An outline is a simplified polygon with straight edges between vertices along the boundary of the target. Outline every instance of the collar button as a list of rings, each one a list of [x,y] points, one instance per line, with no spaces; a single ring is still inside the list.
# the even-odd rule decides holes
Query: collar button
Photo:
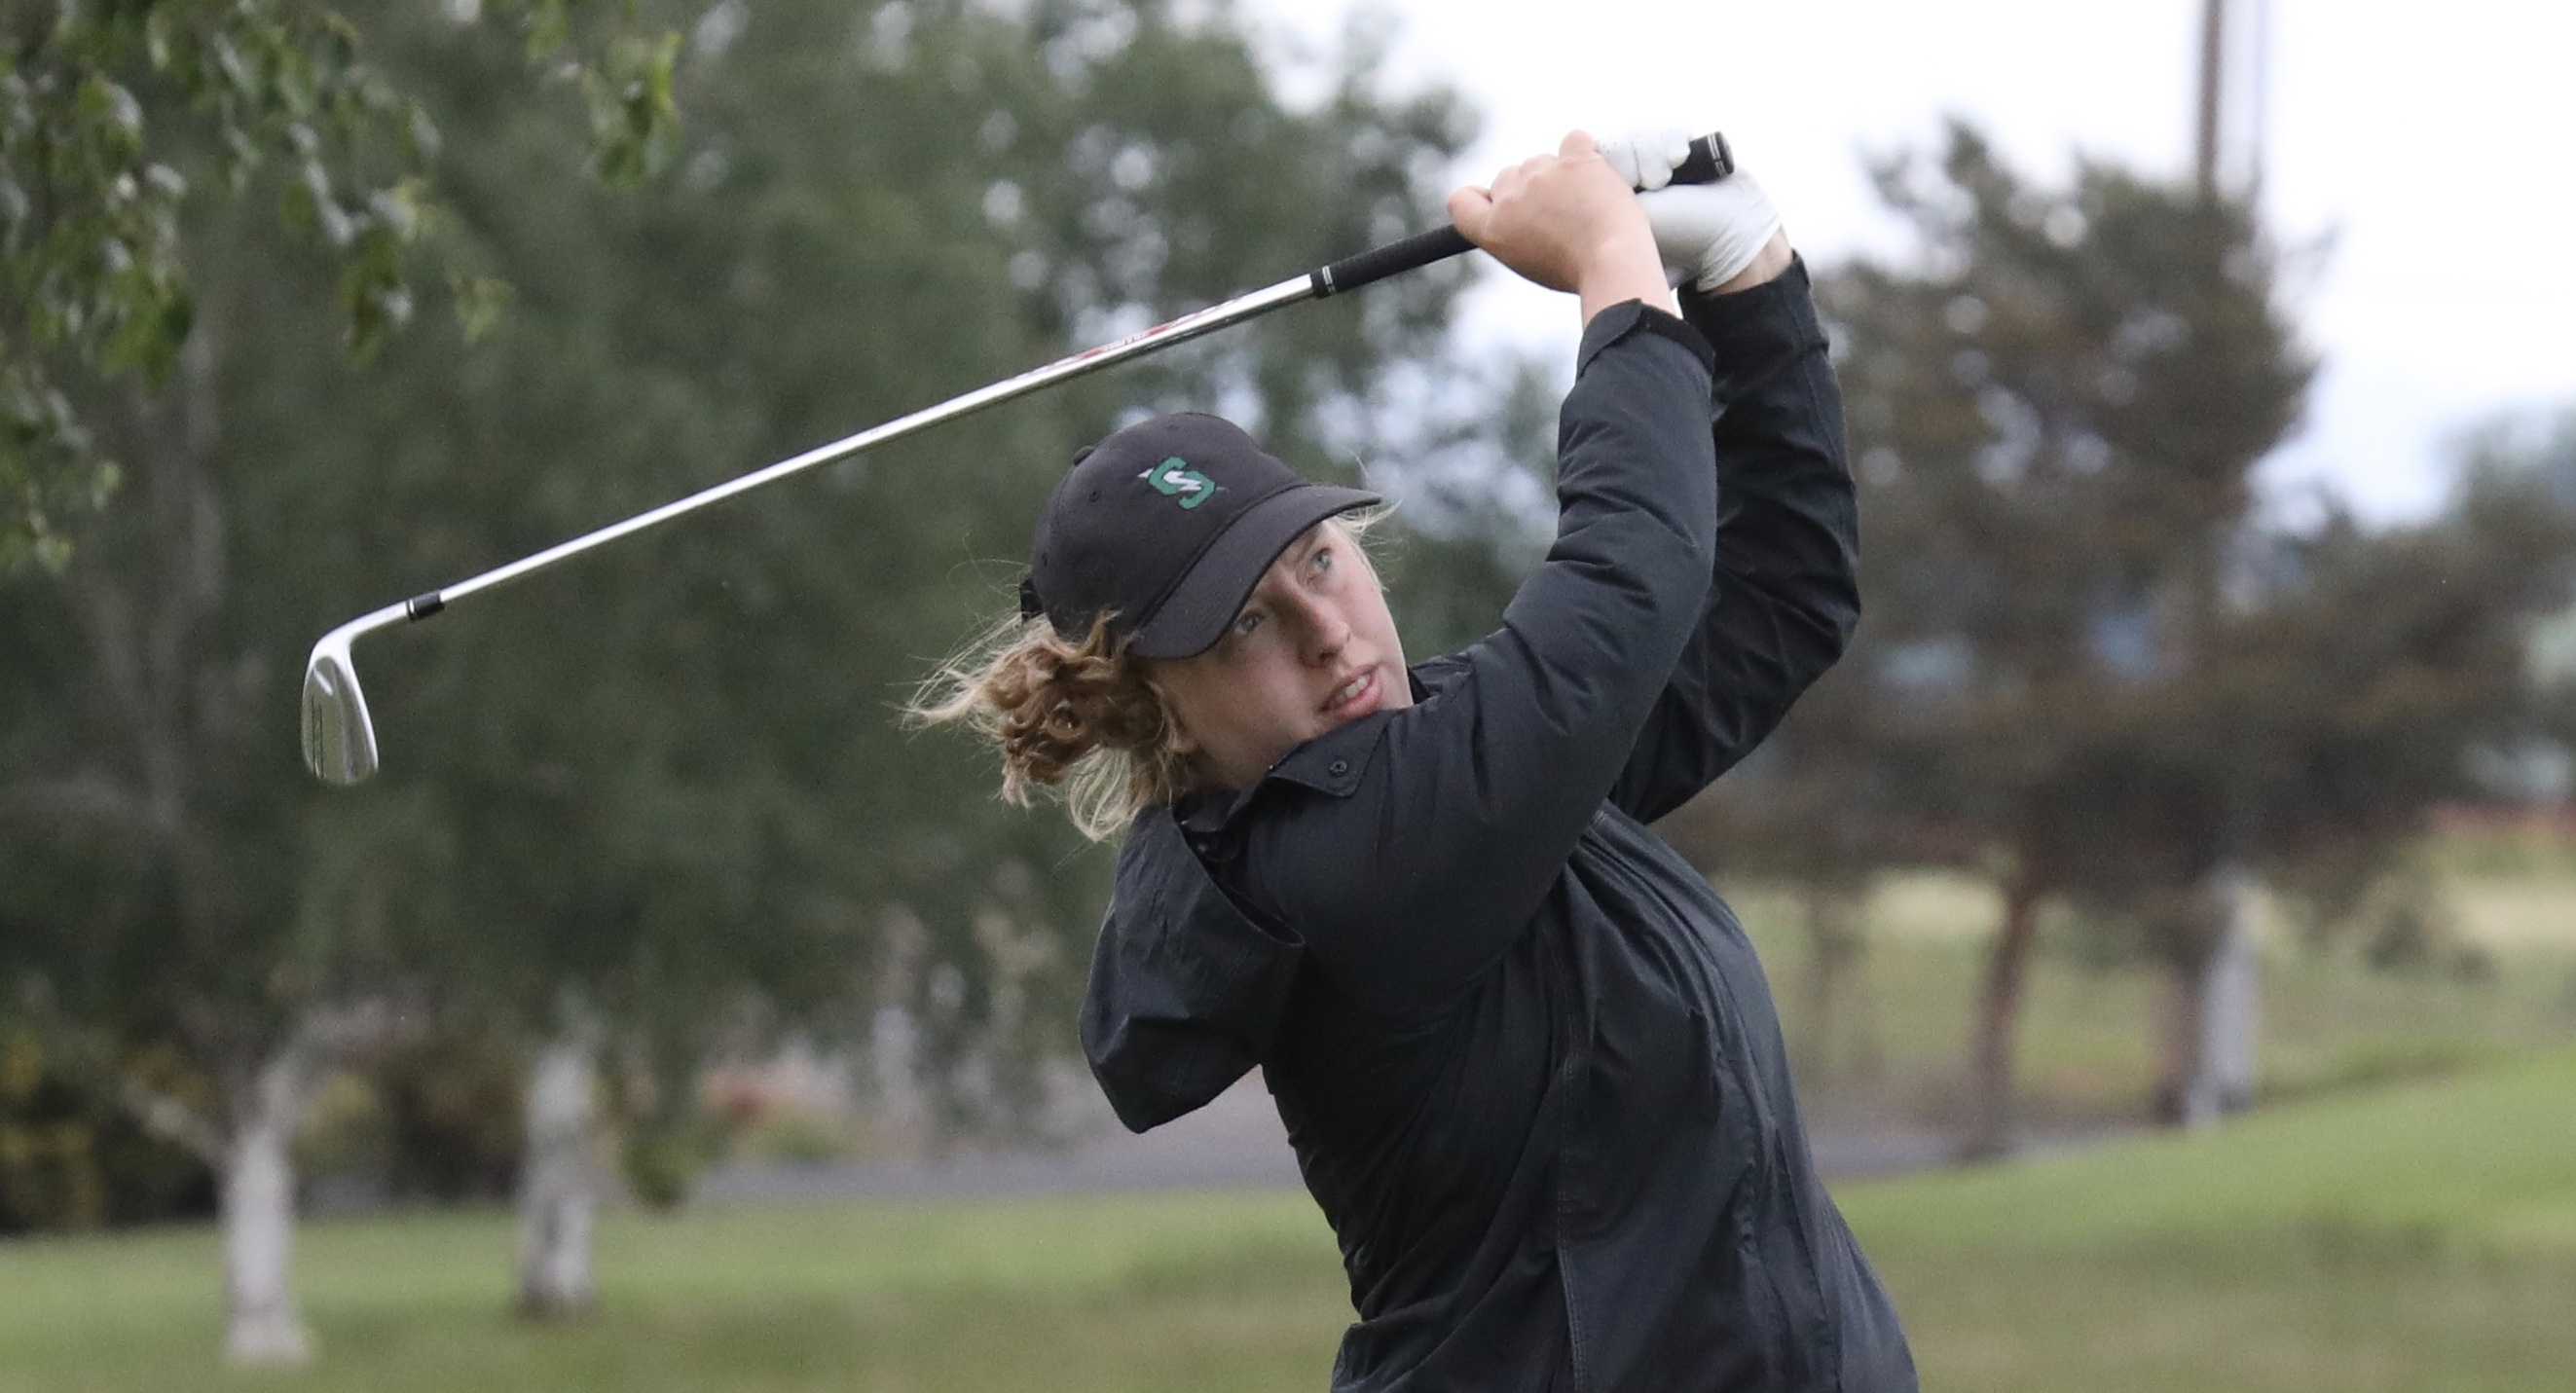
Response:
[[[1348,760],[1338,758],[1330,762],[1327,772],[1332,776],[1338,778],[1349,773],[1350,765]]]

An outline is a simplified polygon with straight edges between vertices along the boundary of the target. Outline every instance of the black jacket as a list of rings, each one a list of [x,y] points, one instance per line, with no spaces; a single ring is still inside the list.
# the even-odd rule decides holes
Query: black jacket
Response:
[[[1916,1375],[1890,1303],[1813,1171],[1764,974],[1732,911],[1645,824],[1681,804],[1750,750],[1841,651],[1857,618],[1855,513],[1836,390],[1801,265],[1769,285],[1731,297],[1685,296],[1685,321],[1630,303],[1589,324],[1561,419],[1557,541],[1487,640],[1412,670],[1415,707],[1369,716],[1297,748],[1253,788],[1147,811],[1130,830],[1092,970],[1081,1035],[1096,1076],[1125,1124],[1142,1131],[1198,1106],[1261,1064],[1310,1190],[1338,1235],[1357,1313],[1333,1372],[1338,1390],[1732,1390],[1912,1393]]]

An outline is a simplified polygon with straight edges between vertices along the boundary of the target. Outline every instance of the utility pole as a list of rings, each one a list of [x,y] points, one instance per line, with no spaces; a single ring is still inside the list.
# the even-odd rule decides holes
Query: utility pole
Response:
[[[2202,197],[2218,194],[2231,155],[2235,164],[2233,184],[2248,192],[2259,188],[2262,180],[2270,78],[2271,0],[2254,0],[2249,22],[2240,10],[2236,32],[2232,32],[2226,0],[2203,0],[2196,111],[2195,176]],[[2231,92],[2241,103],[2231,138],[2226,114]],[[2229,81],[2231,51],[2242,61],[2232,90]]]
[[[2239,855],[2242,817],[2232,796],[2222,795],[2217,859],[2203,881],[2192,912],[2207,916],[2201,925],[2206,951],[2190,984],[2177,979],[2173,989],[2195,999],[2175,1002],[2176,1019],[2167,1028],[2195,1037],[2189,1076],[2167,1080],[2179,1093],[2169,1101],[2186,1125],[2199,1126],[2250,1106],[2254,1096],[2260,997],[2260,962],[2250,924],[2250,885]],[[2225,58],[2228,46],[2226,0],[2204,0],[2199,80],[2196,174],[2200,198],[2213,204],[2220,195],[2220,166]],[[2193,579],[2196,638],[2206,647],[2214,642],[2219,610],[2218,557],[2204,556]],[[2248,163],[2249,171],[2261,168],[2259,151]],[[2257,43],[2257,63],[2269,57]]]
[[[2225,45],[2225,0],[2204,0],[2199,81],[2197,153],[2196,168],[2199,190],[2204,199],[2214,197],[2217,191],[2222,85]]]

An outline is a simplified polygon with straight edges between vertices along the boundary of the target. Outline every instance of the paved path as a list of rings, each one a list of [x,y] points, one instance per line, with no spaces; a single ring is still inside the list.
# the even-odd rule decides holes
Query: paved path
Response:
[[[897,1161],[829,1165],[733,1164],[707,1175],[693,1195],[699,1203],[744,1203],[861,1198],[1027,1195],[1177,1189],[1298,1187],[1301,1179],[1270,1100],[1255,1075],[1236,1086],[1209,1106],[1143,1136],[1129,1134],[1102,1111],[1077,1145],[1052,1153],[970,1154],[935,1162]],[[1828,1129],[1810,1137],[1820,1169],[1831,1179],[1896,1174],[1938,1167],[1950,1161],[1951,1140],[1942,1133],[1884,1126],[1849,1130]]]

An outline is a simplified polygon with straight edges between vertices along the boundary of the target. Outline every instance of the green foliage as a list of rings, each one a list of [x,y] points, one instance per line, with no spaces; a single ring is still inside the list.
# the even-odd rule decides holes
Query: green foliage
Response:
[[[120,1226],[203,1216],[211,1205],[213,1177],[204,1163],[184,1150],[154,1138],[103,1094],[87,1071],[74,1068],[32,1027],[0,1025],[0,1235]],[[187,1079],[166,1050],[141,1050],[122,1062],[122,1067],[181,1096],[204,1096],[202,1081]]]
[[[2425,523],[2366,534],[2340,514],[2278,545],[2282,577],[2267,589],[2261,610],[2240,617],[2223,652],[2216,734],[2236,752],[2260,797],[2261,842],[2278,878],[2332,919],[2369,893],[2379,872],[2400,864],[2390,848],[2424,829],[2426,811],[2440,802],[2512,795],[2480,784],[2475,756],[2527,749],[2552,737],[2552,716],[2569,689],[2534,679],[2528,660],[2532,624],[2576,599],[2576,507],[2554,500],[2529,472],[2481,466],[2468,477],[2451,511]]]
[[[372,1062],[365,1074],[385,1133],[382,1159],[385,1188],[395,1199],[439,1202],[498,1201],[512,1193],[524,1149],[522,1093],[525,1071],[506,1034],[448,1029],[404,1042]]]
[[[1855,649],[1684,833],[1708,860],[1795,877],[1831,895],[1890,865],[1947,865],[1991,875],[2012,907],[2072,901],[2114,954],[2136,945],[2188,976],[2217,940],[2210,887],[2222,869],[2251,870],[2311,904],[2317,922],[2341,927],[2438,802],[2473,791],[2472,756],[2522,748],[2547,730],[2523,671],[2530,619],[2566,603],[2572,510],[2529,470],[2481,469],[2448,515],[2424,526],[2368,531],[2329,500],[2315,523],[2287,530],[2257,515],[2253,473],[2298,419],[2314,367],[2278,290],[2286,254],[2241,201],[2083,161],[2065,187],[2037,185],[2006,166],[1978,132],[1955,124],[1938,149],[1879,162],[1881,195],[1916,234],[1906,259],[1862,259],[1819,278],[1835,336],[1862,499],[1865,620]],[[2024,935],[1999,933],[1980,1039],[1984,1073],[2001,1089]]]
[[[2119,898],[2188,881],[2219,858],[2242,753],[2207,738],[2207,710],[2229,561],[2250,516],[2252,469],[2295,420],[2311,370],[2272,288],[2278,259],[2245,207],[2088,163],[2064,191],[2034,187],[2003,167],[1976,133],[1956,126],[1938,157],[1885,162],[1877,172],[1884,197],[1916,227],[1923,259],[1911,268],[1861,262],[1828,279],[1828,305],[1850,343],[1843,373],[1871,531],[1864,567],[1871,614],[1861,662],[1888,695],[1879,710],[1913,816],[1968,829],[2013,876],[2038,889]]]
[[[8,65],[0,74],[0,301],[12,307],[0,324],[0,578],[31,565],[58,573],[77,529],[116,490],[116,468],[70,400],[92,385],[135,379],[148,391],[164,384],[197,315],[184,220],[192,201],[274,187],[282,221],[330,260],[350,351],[367,356],[411,320],[422,262],[459,277],[466,259],[439,238],[441,203],[424,177],[439,152],[439,131],[428,110],[372,58],[359,22],[340,9],[270,0],[159,0],[115,5],[29,0],[0,18]],[[677,38],[576,21],[604,7],[581,0],[496,0],[471,12],[525,33],[529,65],[577,77],[591,116],[591,145],[602,177],[631,184],[657,168],[672,146]],[[460,314],[488,314],[489,294],[460,299]]]
[[[1844,728],[1876,736],[1913,821],[1974,831],[1996,863],[2031,887],[2136,910],[2232,858],[2348,902],[2436,801],[2469,791],[2469,753],[2534,731],[2520,655],[2530,617],[2568,598],[2572,509],[2522,471],[2483,468],[2437,522],[2372,532],[2330,502],[2317,524],[2265,531],[2253,512],[2252,470],[2297,418],[2312,369],[2275,290],[2281,257],[2242,205],[2087,164],[2067,191],[2036,189],[2009,173],[1975,133],[1957,127],[1939,160],[1889,161],[1878,170],[1882,191],[1919,232],[1924,259],[1911,268],[1863,262],[1828,280],[1830,304],[1850,340],[1844,374],[1871,527],[1864,664],[1884,697],[1872,716]]]
[[[769,1107],[751,1116],[731,1119],[733,1125],[727,1155],[757,1164],[815,1166],[851,1160],[863,1154],[864,1141],[849,1119],[836,1113],[821,1113],[790,1105]]]
[[[632,192],[603,191],[548,93],[529,89],[524,35],[393,8],[364,22],[369,69],[437,121],[417,214],[456,250],[478,323],[423,322],[353,364],[336,295],[345,268],[254,200],[194,200],[181,217],[197,322],[162,394],[71,393],[132,484],[58,577],[0,590],[0,634],[25,661],[0,674],[0,980],[46,982],[81,1023],[163,1022],[192,1063],[238,1083],[319,1008],[367,998],[468,1015],[516,1048],[556,1030],[568,994],[604,1023],[606,1057],[676,1099],[696,1068],[800,1032],[856,1047],[879,1007],[898,1011],[949,1135],[1029,1129],[1048,1063],[1061,1057],[1109,861],[1055,822],[999,808],[974,750],[897,733],[893,710],[937,651],[1008,601],[1035,508],[1073,451],[1137,407],[1184,401],[1238,411],[1300,461],[1397,453],[1398,432],[1373,418],[1388,374],[1430,370],[1462,268],[1412,278],[998,411],[612,549],[360,654],[387,764],[360,790],[320,790],[295,759],[296,666],[310,639],[342,620],[847,433],[1438,216],[1433,174],[1467,126],[1445,93],[1382,96],[1383,75],[1361,61],[1318,106],[1289,110],[1227,14],[1186,18],[1161,5],[727,7],[663,56],[691,105],[690,147]],[[634,1119],[644,1150],[688,1130],[678,1114]],[[648,79],[617,100],[653,108],[671,89]]]
[[[1461,136],[1445,99],[1378,99],[1365,64],[1321,110],[1284,110],[1243,33],[1150,6],[1041,6],[1022,19],[964,6],[725,10],[698,30],[679,67],[691,95],[691,150],[670,178],[613,201],[573,179],[491,93],[509,78],[505,54],[433,66],[459,159],[438,176],[483,232],[490,263],[521,291],[510,326],[458,372],[449,346],[423,334],[387,352],[384,377],[364,384],[245,389],[244,449],[317,463],[270,515],[320,518],[302,536],[382,539],[333,557],[331,607],[303,600],[313,623],[540,546],[1360,244],[1385,223],[1437,216],[1428,167]],[[1033,510],[1075,448],[1145,403],[1241,409],[1290,458],[1329,459],[1336,440],[1375,454],[1379,433],[1335,427],[1392,367],[1429,358],[1455,274],[1392,285],[1367,307],[1330,307],[1028,400],[551,573],[520,597],[441,624],[474,639],[374,690],[388,772],[360,798],[416,790],[446,840],[407,908],[456,980],[490,982],[536,1030],[567,983],[602,1011],[669,1097],[704,1059],[797,1029],[856,1046],[873,1007],[900,1010],[944,1131],[1006,1133],[1029,1125],[1045,1061],[1060,1054],[1108,862],[1056,823],[996,807],[977,751],[896,731],[892,709],[939,649],[1007,604]],[[380,461],[365,477],[324,478],[323,460]]]
[[[694,1117],[676,1124],[638,1126],[625,1133],[620,1148],[621,1173],[631,1196],[646,1210],[666,1214],[678,1210],[686,1201],[697,1179],[721,1157],[723,1146],[715,1130]]]

